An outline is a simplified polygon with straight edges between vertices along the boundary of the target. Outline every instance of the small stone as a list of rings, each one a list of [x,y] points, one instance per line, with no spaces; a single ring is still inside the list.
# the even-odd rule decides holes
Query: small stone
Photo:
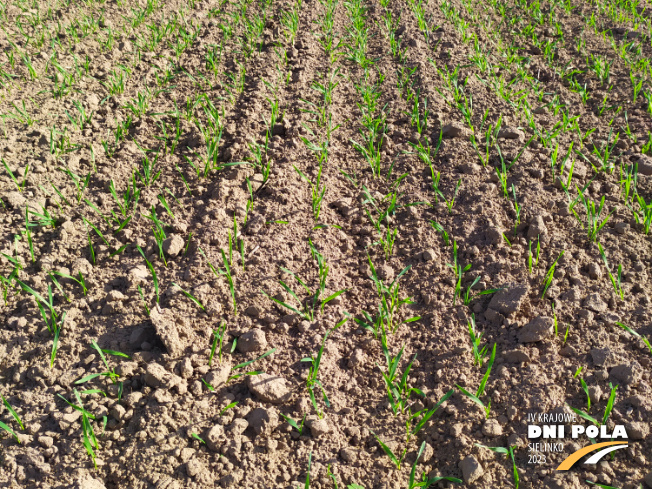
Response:
[[[259,399],[264,402],[269,402],[275,404],[279,404],[289,399],[290,391],[284,378],[269,374],[263,373],[256,376],[248,376],[247,381],[247,385],[251,393],[255,395]]]
[[[634,364],[628,365],[623,364],[613,367],[610,373],[610,377],[618,384],[627,385],[637,382],[640,376],[640,372],[639,369],[635,368]]]
[[[178,235],[172,235],[163,241],[163,250],[168,256],[173,257],[177,256],[183,249],[185,244],[183,238]]]
[[[530,362],[530,357],[526,351],[522,350],[512,350],[504,353],[503,355],[506,361],[510,363],[525,363]]]
[[[257,435],[270,435],[278,425],[279,421],[278,415],[275,409],[257,408],[247,415],[247,420],[252,427]]]
[[[227,382],[229,376],[231,372],[231,364],[220,364],[211,370],[206,374],[205,379],[212,387],[216,388],[220,387]]]
[[[121,405],[117,404],[110,410],[110,414],[116,421],[120,422],[123,418],[126,413],[126,409]]]
[[[344,448],[340,451],[340,455],[343,460],[351,463],[356,461],[358,457],[358,451],[352,448]]]
[[[442,137],[449,138],[455,138],[469,134],[469,130],[462,124],[458,122],[453,122],[455,123],[448,124],[442,127],[441,131]]]
[[[646,439],[650,432],[650,428],[648,423],[642,422],[631,422],[626,425],[626,430],[628,435],[630,439],[635,440],[641,440]]]
[[[652,176],[652,157],[641,153],[638,157],[638,173],[642,175]]]
[[[551,317],[540,316],[527,323],[519,332],[518,337],[520,343],[529,343],[541,341],[553,334],[553,327],[554,323]]]
[[[298,328],[300,332],[305,333],[309,331],[312,327],[312,326],[310,322],[306,320],[301,320],[303,321],[300,321],[297,327]]]
[[[424,261],[431,261],[435,259],[436,258],[436,254],[434,250],[435,249],[430,248],[422,252],[422,257]]]
[[[76,229],[73,222],[69,220],[67,220],[61,224],[61,228],[64,229],[67,233],[72,234],[76,233]]]
[[[376,267],[377,276],[384,282],[388,284],[392,282],[394,278],[395,274],[394,270],[389,265],[386,264]]]
[[[213,451],[216,452],[220,451],[221,447],[222,447],[225,435],[224,428],[221,424],[217,424],[210,429],[207,433],[204,439],[208,448]]]
[[[180,339],[176,324],[174,320],[173,314],[170,309],[163,309],[159,311],[155,306],[151,311],[149,316],[159,338],[165,347],[169,355],[174,358],[181,356],[185,349],[185,346]]]
[[[596,263],[590,263],[588,267],[588,271],[590,278],[596,280],[601,278],[602,276],[602,270],[600,266]]]
[[[486,421],[483,426],[482,430],[485,435],[491,437],[495,437],[503,435],[503,428],[497,420],[492,418]]]
[[[75,489],[107,489],[103,482],[97,479],[91,477],[87,477],[79,481],[75,487]]]
[[[619,234],[623,235],[626,234],[626,233],[629,228],[629,224],[624,222],[617,222],[614,227],[615,231]]]
[[[194,477],[201,473],[205,471],[206,469],[205,465],[196,458],[187,462],[186,467],[186,471],[189,477]]]
[[[356,348],[349,357],[348,362],[348,366],[350,369],[354,369],[359,366],[366,364],[366,356],[363,350],[359,348]]]
[[[196,452],[196,450],[192,448],[188,447],[181,449],[180,457],[179,457],[183,463],[186,463],[191,460]]]
[[[527,236],[528,240],[534,242],[538,239],[542,238],[548,234],[548,231],[542,216],[537,214],[532,220],[529,225]]]
[[[52,437],[48,436],[39,436],[37,440],[42,447],[47,449],[52,447],[54,443],[54,441]]]
[[[231,433],[235,435],[239,435],[243,434],[246,430],[248,428],[249,424],[247,420],[243,418],[236,418],[227,428]]]
[[[193,376],[194,370],[191,361],[189,357],[185,357],[180,363],[179,368],[179,372],[182,378],[188,379]]]
[[[329,433],[331,430],[329,423],[324,419],[318,419],[311,422],[309,426],[311,433],[313,437],[318,438]]]
[[[501,129],[498,134],[498,139],[519,139],[524,137],[523,132],[517,128],[508,126]]]
[[[590,351],[591,357],[595,366],[600,367],[604,366],[610,358],[611,354],[610,350],[607,347],[602,349],[594,349]]]
[[[476,174],[480,172],[482,168],[481,166],[474,163],[465,163],[459,166],[459,170],[461,173],[471,175]]]
[[[504,243],[503,233],[502,229],[496,226],[489,226],[485,231],[485,235],[487,243],[496,246],[498,246]]]
[[[266,348],[267,344],[265,333],[262,329],[255,328],[242,335],[238,340],[237,345],[238,351],[244,353],[259,352]]]
[[[602,388],[599,386],[590,386],[588,389],[588,393],[589,397],[592,402],[597,403],[602,399],[603,393]]]
[[[12,191],[7,193],[3,195],[3,199],[8,203],[11,208],[16,209],[24,208],[26,201],[25,197],[21,193],[16,191]]]
[[[162,386],[166,381],[169,374],[164,367],[157,363],[150,363],[147,367],[146,373],[144,379],[146,384],[153,388],[157,388]]]
[[[425,443],[424,450],[422,456],[420,460],[424,463],[426,463],[431,460],[434,454],[434,449],[429,443]]]
[[[607,303],[603,301],[598,293],[592,293],[587,296],[582,304],[585,308],[597,313],[601,313],[607,311],[608,307]]]
[[[245,310],[245,314],[253,318],[257,318],[260,317],[260,310],[257,306],[253,305],[251,305]]]
[[[460,462],[459,466],[462,472],[465,483],[470,484],[479,479],[484,473],[484,471],[478,460],[472,455],[469,455]]]
[[[488,307],[505,315],[516,313],[519,310],[529,291],[529,286],[526,284],[511,283],[506,285],[500,290],[494,294],[489,303]]]
[[[117,290],[111,290],[106,296],[106,298],[107,302],[111,302],[122,301],[126,300],[127,298],[124,294]]]

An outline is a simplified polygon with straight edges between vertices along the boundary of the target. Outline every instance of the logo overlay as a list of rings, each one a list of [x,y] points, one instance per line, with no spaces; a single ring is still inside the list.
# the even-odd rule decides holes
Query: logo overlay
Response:
[[[546,463],[545,453],[564,453],[564,440],[569,437],[573,440],[590,440],[590,444],[568,455],[556,470],[563,471],[571,469],[575,463],[585,456],[592,454],[583,464],[597,464],[605,455],[628,446],[628,437],[624,425],[615,425],[611,433],[605,424],[599,426],[591,425],[587,427],[579,424],[574,413],[528,413],[527,418],[528,440],[535,440],[539,439],[543,441],[533,441],[528,443],[529,463]],[[596,438],[609,441],[596,441]],[[551,440],[548,442],[542,440]]]

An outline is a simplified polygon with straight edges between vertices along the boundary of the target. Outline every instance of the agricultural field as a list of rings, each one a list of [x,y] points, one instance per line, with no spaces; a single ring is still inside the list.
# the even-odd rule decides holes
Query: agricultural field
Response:
[[[373,489],[460,487],[483,488],[652,488],[652,314],[650,268],[652,264],[652,10],[635,0],[245,0],[201,1],[1,0],[0,5],[0,233],[0,486],[9,488],[156,489],[194,488]],[[625,425],[629,444],[593,465],[579,462],[568,472],[555,469],[569,454],[600,439],[529,440],[528,417],[532,412],[567,418],[610,434]],[[531,452],[530,442],[563,442],[563,450]]]

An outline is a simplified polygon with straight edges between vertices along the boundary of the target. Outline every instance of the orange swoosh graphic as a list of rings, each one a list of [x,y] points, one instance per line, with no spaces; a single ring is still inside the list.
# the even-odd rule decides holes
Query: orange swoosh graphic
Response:
[[[614,442],[607,442],[599,443],[587,446],[575,452],[568,457],[558,466],[556,470],[568,470],[581,458],[587,454],[605,447],[616,445],[625,445],[628,443],[625,441],[618,441]]]

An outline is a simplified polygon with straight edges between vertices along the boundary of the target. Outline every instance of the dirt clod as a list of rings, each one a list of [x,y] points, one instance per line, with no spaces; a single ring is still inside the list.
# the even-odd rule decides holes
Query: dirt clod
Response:
[[[549,337],[553,334],[553,319],[549,317],[538,317],[527,323],[519,332],[518,337],[520,343],[531,343],[541,341]]]
[[[472,455],[467,455],[459,464],[465,483],[471,484],[480,478],[484,474],[484,470],[482,466],[478,460]]]
[[[284,402],[289,396],[290,392],[287,386],[287,382],[284,378],[277,376],[264,373],[256,376],[250,376],[247,380],[247,385],[252,394],[262,401],[277,404]]]

